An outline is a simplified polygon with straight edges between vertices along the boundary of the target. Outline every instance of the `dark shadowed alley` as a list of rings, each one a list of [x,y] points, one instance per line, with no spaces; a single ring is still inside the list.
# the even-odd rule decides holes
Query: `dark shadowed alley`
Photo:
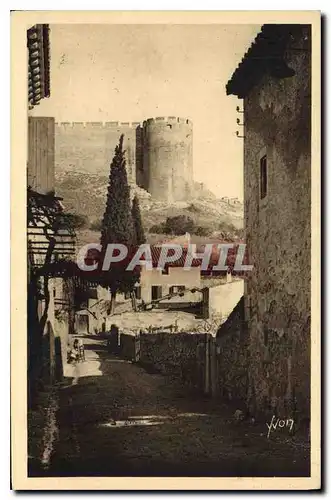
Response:
[[[73,367],[71,374],[60,387],[56,424],[58,428],[52,451],[42,468],[37,460],[31,460],[28,473],[32,476],[302,476],[309,475],[309,446],[298,435],[290,436],[288,430],[278,429],[268,436],[266,423],[255,424],[250,421],[236,421],[234,415],[236,408],[198,396],[179,386],[177,382],[159,374],[147,372],[143,367],[109,354],[103,340],[86,339],[86,360]]]

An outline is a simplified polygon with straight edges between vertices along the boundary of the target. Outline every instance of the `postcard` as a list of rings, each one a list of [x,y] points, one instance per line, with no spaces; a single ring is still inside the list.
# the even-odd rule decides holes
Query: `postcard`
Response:
[[[320,13],[316,11],[278,12],[134,12],[24,11],[12,13],[12,195],[12,294],[11,298],[12,488],[16,490],[313,490],[321,488],[321,359],[320,304],[321,62]]]

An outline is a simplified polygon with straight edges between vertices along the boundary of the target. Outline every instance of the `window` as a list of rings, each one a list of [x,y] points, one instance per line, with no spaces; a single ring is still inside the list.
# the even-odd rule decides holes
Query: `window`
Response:
[[[137,286],[135,289],[136,296],[137,300],[141,300],[141,286]]]
[[[267,193],[267,157],[265,154],[260,160],[260,198],[262,199],[266,197]]]
[[[171,286],[169,290],[170,295],[171,294],[174,293],[178,293],[186,291],[185,290],[185,286],[180,285],[178,286]]]
[[[162,297],[162,287],[160,286],[153,286],[151,287],[152,295],[152,300],[156,300]]]
[[[168,275],[169,273],[169,267],[166,267],[162,268],[162,275]]]

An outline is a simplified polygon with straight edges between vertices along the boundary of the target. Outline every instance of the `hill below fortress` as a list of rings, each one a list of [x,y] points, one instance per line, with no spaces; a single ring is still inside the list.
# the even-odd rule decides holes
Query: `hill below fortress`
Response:
[[[179,215],[188,217],[192,219],[196,228],[200,228],[192,238],[192,242],[206,241],[206,236],[211,241],[217,241],[226,238],[234,241],[242,236],[243,218],[243,206],[239,201],[225,198],[219,199],[200,183],[194,183],[191,198],[186,201],[179,201],[171,203],[153,200],[150,194],[145,190],[130,182],[132,198],[136,193],[139,198],[143,222],[148,241],[154,243],[163,239],[167,234],[160,229],[168,217],[174,217]],[[67,211],[81,216],[85,219],[83,225],[77,231],[78,246],[99,241],[99,229],[105,207],[108,182],[108,176],[104,175],[73,171],[67,171],[56,169],[56,193],[63,198],[63,202]]]

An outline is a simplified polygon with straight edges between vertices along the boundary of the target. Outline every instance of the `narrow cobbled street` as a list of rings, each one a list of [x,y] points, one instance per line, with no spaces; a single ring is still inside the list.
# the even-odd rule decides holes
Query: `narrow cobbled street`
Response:
[[[66,378],[60,389],[57,419],[58,437],[48,466],[43,469],[30,468],[29,475],[58,476],[298,476],[309,475],[309,447],[297,437],[279,429],[267,438],[267,426],[246,421],[236,422],[233,408],[198,396],[179,386],[175,381],[158,374],[148,372],[142,367],[108,353],[104,340],[85,339],[86,360],[73,367],[71,376]]]

